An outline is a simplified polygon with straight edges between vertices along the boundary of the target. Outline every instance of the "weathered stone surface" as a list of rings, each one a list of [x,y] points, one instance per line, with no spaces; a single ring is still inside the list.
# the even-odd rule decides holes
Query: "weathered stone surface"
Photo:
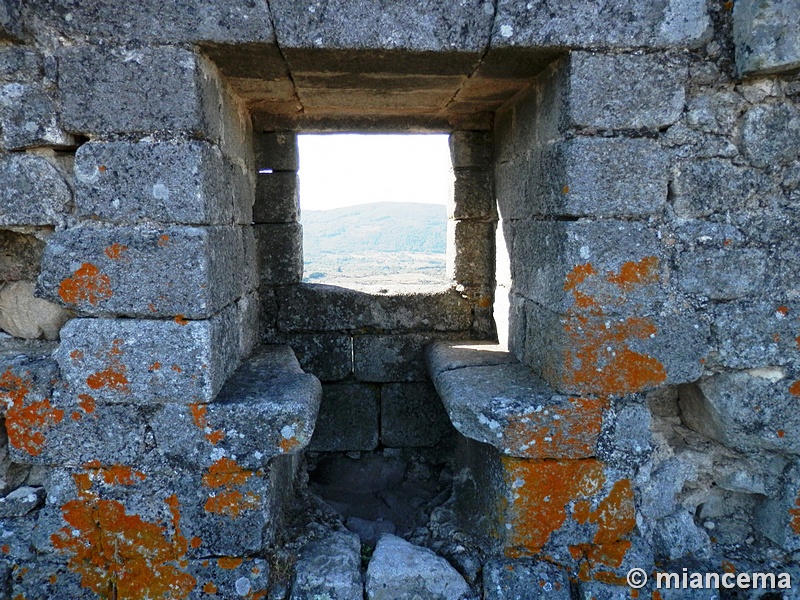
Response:
[[[295,577],[292,587],[290,600],[316,600],[324,597],[345,600],[362,600],[364,591],[360,573],[361,549],[358,536],[343,532],[330,532],[320,539],[308,543],[303,547],[299,558],[295,565]]]
[[[491,171],[488,167],[484,169],[461,168],[455,169],[455,176],[453,202],[448,203],[448,218],[457,220],[468,219],[496,221],[498,216],[494,199],[493,186]]]
[[[492,222],[487,222],[464,220],[455,221],[449,220],[447,224],[447,247],[453,250],[447,253],[447,263],[446,268],[448,278],[462,284],[488,284],[494,281],[494,249],[496,224]]]
[[[404,293],[390,296],[366,293],[334,286],[302,284],[278,289],[279,307],[278,324],[279,330],[292,332],[309,331],[330,331],[353,330],[372,327],[384,330],[409,331],[419,330],[450,331],[464,331],[470,328],[472,320],[472,311],[470,303],[454,290],[431,293]]]
[[[366,451],[376,449],[379,439],[379,392],[377,386],[366,384],[336,383],[323,385],[323,396],[313,437],[309,446],[309,450],[326,452],[337,451]]]
[[[715,360],[725,367],[741,369],[788,365],[800,361],[796,339],[797,335],[796,318],[800,308],[793,303],[781,306],[771,302],[750,303],[732,302],[718,305],[715,310],[714,322],[712,326],[717,350]]]
[[[454,168],[477,167],[490,167],[492,162],[493,144],[491,133],[480,131],[455,131],[450,134],[449,143],[452,164]]]
[[[606,55],[581,52],[570,53],[569,86],[566,99],[568,107],[565,116],[568,126],[580,128],[626,129],[658,128],[676,122],[683,111],[685,95],[686,66],[679,57],[668,55]]]
[[[787,377],[780,368],[745,372],[721,373],[701,380],[698,384],[680,387],[681,419],[686,426],[731,448],[747,451],[767,449],[800,455],[800,419],[794,407],[800,394],[800,384]]]
[[[678,285],[684,292],[717,300],[733,300],[753,295],[762,290],[767,267],[767,257],[764,251],[757,249],[739,249],[734,248],[721,250],[700,250],[680,256],[677,261],[677,275]]]
[[[274,343],[286,343],[291,347],[304,371],[312,374],[322,381],[327,382],[339,381],[349,376],[353,371],[353,348],[352,339],[349,334],[333,333],[321,333],[317,334],[274,334]]]
[[[69,570],[66,561],[50,558],[36,557],[36,559],[20,563],[12,572],[11,589],[12,596],[21,597],[31,600],[43,600],[60,597],[78,600],[92,600],[98,596],[91,588],[81,586],[82,580],[80,575]]]
[[[282,223],[280,224],[260,224],[254,226],[257,248],[260,279],[262,286],[294,284],[298,283],[302,280],[303,272],[303,263],[302,246],[303,242],[302,227],[299,223]]]
[[[734,5],[733,16],[733,31],[736,50],[736,66],[741,75],[750,75],[783,72],[800,67],[800,38],[790,24],[800,21],[800,7],[791,2],[743,0]]]
[[[786,468],[777,494],[762,499],[757,509],[754,522],[755,528],[782,548],[791,551],[800,550],[800,484],[800,464],[795,462]]]
[[[484,600],[537,600],[541,598],[551,598],[559,600],[570,600],[570,583],[566,572],[546,562],[534,562],[527,560],[493,560],[484,566]]]
[[[654,528],[654,548],[657,558],[664,560],[674,560],[686,557],[708,558],[710,554],[710,542],[709,537],[705,530],[696,525],[691,515],[685,511],[680,511],[674,514],[659,520],[658,526]]]
[[[20,4],[19,0],[3,0],[0,4],[0,39],[5,40],[16,40],[22,37],[22,21],[20,9]]]
[[[602,0],[587,2],[567,1],[553,5],[532,3],[521,0],[499,0],[492,45],[528,47],[557,46],[615,46],[627,48],[631,46],[696,46],[711,36],[711,23],[705,3],[695,0],[660,0],[647,4],[626,0],[610,5]]]
[[[793,104],[786,102],[782,102],[774,104],[758,105],[748,110],[743,119],[742,132],[742,146],[745,154],[753,165],[759,167],[788,164],[800,157],[800,110]]]
[[[426,380],[426,370],[424,349],[435,337],[429,334],[402,334],[400,335],[356,335],[353,339],[354,372],[357,379],[368,382],[398,382],[421,381]]]
[[[473,1],[457,7],[446,7],[429,0],[413,4],[368,0],[356,3],[339,0],[329,0],[319,5],[308,2],[294,2],[290,0],[277,0],[272,5],[274,12],[277,38],[280,46],[286,48],[316,48],[432,51],[447,52],[481,52],[488,44],[493,12],[491,5]]]
[[[0,499],[0,518],[19,517],[26,515],[43,503],[45,492],[44,488],[38,487],[23,486],[13,491],[4,497]]]
[[[168,403],[159,408],[148,420],[159,452],[170,459],[198,468],[208,468],[220,456],[235,456],[237,461],[243,468],[256,469],[263,468],[272,457],[282,454],[295,454],[307,446],[313,433],[323,389],[314,376],[303,373],[290,349],[285,346],[265,346],[248,359],[232,375],[214,402],[210,404],[186,404]]]
[[[425,350],[427,371],[433,381],[442,372],[468,367],[501,365],[518,363],[517,359],[502,346],[491,342],[475,342],[471,341],[459,342],[449,342],[443,341],[430,344]]]
[[[631,471],[646,465],[652,456],[653,444],[651,429],[651,413],[647,406],[637,403],[625,398],[612,404],[612,410],[608,411],[604,416],[603,430],[598,441],[597,457],[606,464],[616,469]]]
[[[253,136],[255,159],[255,165],[258,170],[287,171],[297,171],[299,167],[299,157],[297,141],[297,134],[290,132],[268,132],[264,133],[256,132]]]
[[[436,555],[429,549],[413,545],[391,534],[386,534],[378,542],[367,569],[366,580],[366,591],[368,600],[410,600],[417,596],[433,600],[458,600],[468,595],[470,590],[465,580],[446,560]]]
[[[152,132],[163,130],[178,130],[213,139],[218,139],[221,121],[217,75],[209,62],[192,52],[176,47],[152,47],[135,50],[127,50],[93,46],[74,46],[63,51],[59,65],[59,86],[61,93],[63,127],[69,131],[98,134]]]
[[[300,212],[299,199],[299,180],[296,172],[290,171],[279,171],[271,173],[257,175],[256,184],[256,198],[253,210],[253,221],[258,224],[265,223],[292,223],[298,221]]]
[[[7,81],[21,83],[29,83],[41,81],[44,74],[42,55],[24,46],[12,45],[3,45],[0,49],[0,81]]]
[[[57,224],[62,221],[72,198],[71,192],[63,176],[52,164],[42,157],[25,154],[0,155],[0,178],[4,183],[0,190],[0,225],[42,225]]]
[[[6,281],[34,280],[39,272],[40,264],[45,242],[32,235],[28,235],[8,230],[0,229],[0,281]]]
[[[209,143],[191,140],[162,142],[93,142],[82,145],[77,152],[75,165],[76,203],[79,215],[119,223],[128,223],[153,220],[165,223],[206,224],[223,224],[232,222],[234,188],[230,181],[232,167],[227,166],[219,149]]]
[[[87,225],[64,230],[51,237],[45,250],[39,282],[39,289],[45,297],[72,309],[95,315],[119,314],[149,318],[166,317],[206,318],[222,309],[243,292],[244,275],[242,230],[237,227],[199,227],[177,226],[158,228],[148,224],[139,226],[101,227]]]
[[[61,331],[62,342],[56,354],[63,378],[75,395],[84,394],[103,402],[147,404],[157,402],[203,403],[212,401],[229,375],[237,366],[239,358],[239,334],[237,330],[235,309],[229,308],[208,320],[187,322],[123,319],[73,319]]]
[[[432,446],[450,434],[452,430],[449,418],[436,391],[430,383],[406,383],[386,384],[381,387],[381,443],[387,447],[417,447]]]
[[[56,304],[34,297],[35,283],[31,282],[13,282],[0,287],[0,329],[16,337],[28,339],[38,339],[57,340],[61,327],[74,315],[69,311],[65,310]]]
[[[222,598],[258,598],[261,593],[263,598],[269,589],[270,577],[270,566],[265,560],[258,558],[243,558],[236,556],[190,560],[188,571],[195,579],[195,587],[186,598],[190,600],[204,600],[211,596],[217,595]]]
[[[274,41],[268,5],[254,2],[241,3],[229,1],[187,0],[165,4],[151,1],[141,2],[136,5],[121,5],[109,0],[92,0],[85,2],[76,2],[72,0],[58,0],[54,3],[43,0],[35,0],[27,7],[31,18],[70,36],[129,41],[133,40],[154,43],[209,42],[221,43],[269,43]]]
[[[768,183],[758,171],[734,166],[730,162],[717,159],[685,162],[678,165],[673,187],[674,196],[673,206],[677,215],[684,218],[706,217],[715,213],[722,213],[743,209],[760,194],[765,194]]]
[[[739,118],[746,107],[746,101],[742,95],[733,91],[723,90],[714,90],[697,93],[687,99],[687,108],[686,123],[692,128],[707,133],[722,135],[728,135],[732,134]]]
[[[2,131],[0,145],[8,151],[41,146],[71,146],[75,144],[74,138],[61,129],[56,105],[51,95],[36,84],[11,83],[0,86],[0,127]]]

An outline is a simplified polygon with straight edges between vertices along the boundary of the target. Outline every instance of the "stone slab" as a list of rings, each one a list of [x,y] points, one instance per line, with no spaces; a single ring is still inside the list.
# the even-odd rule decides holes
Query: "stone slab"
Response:
[[[800,8],[796,3],[770,1],[742,0],[733,5],[733,34],[735,46],[737,71],[742,75],[757,75],[789,71],[800,67],[800,37],[791,24],[800,21]]]
[[[430,383],[426,382],[416,383],[389,383],[381,386],[381,443],[387,447],[403,448],[410,447],[427,447],[435,445],[452,433],[452,427],[448,416],[436,391]]]
[[[437,337],[430,334],[400,334],[398,335],[357,335],[353,337],[354,374],[358,380],[368,382],[406,382],[427,380],[424,348]]]
[[[296,133],[282,131],[278,132],[255,132],[253,137],[256,170],[270,170],[274,172],[285,171],[297,171],[299,167],[299,153]]]
[[[360,570],[361,562],[361,547],[358,536],[344,532],[330,532],[320,539],[307,543],[302,549],[295,566],[295,575],[289,600],[314,600],[324,597],[335,598],[341,600],[363,600],[364,593]]]
[[[41,258],[44,250],[45,242],[34,236],[0,228],[0,281],[10,282],[17,281],[33,281],[39,273]]]
[[[744,209],[761,194],[766,194],[768,187],[768,183],[764,176],[756,170],[734,166],[731,162],[718,159],[710,159],[678,163],[673,184],[673,206],[677,215],[683,218],[697,218]]]
[[[235,598],[256,599],[260,596],[266,597],[270,582],[270,567],[268,562],[263,559],[237,556],[228,556],[189,560],[188,572],[195,580],[195,587],[185,599],[190,600],[206,600],[210,596],[218,595],[223,598]]]
[[[279,171],[265,174],[258,173],[256,181],[256,197],[253,212],[253,221],[258,224],[265,223],[291,223],[298,222],[300,213],[299,196],[299,179],[297,173],[292,171]]]
[[[446,272],[448,278],[460,284],[491,284],[494,279],[495,234],[496,224],[492,222],[487,222],[468,220],[447,220],[447,248],[452,250],[447,252],[446,263]]]
[[[19,225],[52,225],[61,223],[64,219],[72,196],[69,186],[58,169],[42,157],[25,154],[0,155],[0,180],[4,181],[0,193],[0,226]]]
[[[741,147],[753,166],[760,167],[768,167],[774,165],[787,165],[798,158],[800,143],[800,108],[790,102],[778,102],[773,104],[763,104],[752,107],[745,114],[742,122]]]
[[[734,300],[755,295],[762,290],[767,269],[767,255],[763,250],[755,248],[732,248],[723,250],[705,249],[681,255],[676,262],[676,276],[680,290],[688,294],[705,297],[715,300]]]
[[[150,224],[138,226],[103,227],[87,225],[59,231],[49,239],[43,258],[39,286],[43,296],[71,309],[94,315],[120,315],[149,318],[167,317],[206,318],[219,311],[244,292],[243,236],[239,227],[197,227],[179,226],[155,227]]]
[[[353,373],[353,344],[350,334],[332,333],[305,334],[270,334],[269,339],[270,343],[285,343],[291,347],[304,371],[314,375],[323,382],[331,382],[343,380]]]
[[[302,226],[298,223],[282,223],[278,224],[258,224],[253,227],[257,246],[259,275],[262,286],[296,284],[302,280],[303,272],[303,243]]]
[[[475,168],[456,168],[453,197],[453,202],[448,204],[448,218],[457,220],[466,219],[497,221],[497,212],[494,195],[492,172],[489,167],[479,169]]]
[[[541,598],[552,598],[556,600],[570,600],[570,582],[566,572],[547,562],[536,562],[528,560],[510,560],[494,559],[484,566],[484,600],[537,600]]]
[[[332,383],[323,386],[323,396],[314,434],[308,450],[322,452],[351,451],[365,451],[374,450],[379,444],[379,391],[376,385],[345,383]]]
[[[17,41],[23,36],[22,26],[22,18],[19,0],[3,0],[0,4],[0,39]]]
[[[452,164],[454,168],[477,167],[490,167],[492,162],[493,146],[492,136],[489,132],[475,131],[455,131],[450,134],[449,143]]]
[[[61,330],[62,342],[56,354],[64,381],[75,396],[84,394],[100,402],[146,404],[165,402],[206,403],[213,400],[237,365],[239,358],[239,333],[236,326],[236,311],[231,307],[208,320],[187,322],[123,319],[74,319]]]
[[[57,106],[52,93],[47,91],[37,84],[15,83],[0,85],[0,126],[2,130],[0,137],[0,145],[7,150],[19,150],[38,147],[70,147],[75,145],[75,138],[62,130]]]

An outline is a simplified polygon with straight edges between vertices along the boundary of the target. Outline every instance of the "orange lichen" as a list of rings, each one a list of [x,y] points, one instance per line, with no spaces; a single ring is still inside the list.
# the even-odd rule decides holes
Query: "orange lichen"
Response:
[[[177,498],[173,495],[164,500],[171,514],[172,536],[166,537],[166,524],[147,522],[137,515],[128,514],[124,505],[117,501],[102,499],[91,490],[91,482],[86,474],[76,474],[74,478],[78,489],[78,497],[62,506],[63,519],[69,524],[50,537],[55,549],[70,554],[68,568],[81,576],[81,585],[102,597],[141,600],[148,598],[168,598],[179,600],[186,598],[197,584],[195,578],[185,572],[187,543],[180,530],[180,516]]]
[[[190,547],[194,549],[195,549],[199,548],[202,544],[202,539],[196,536],[195,536],[191,538],[190,543]]]
[[[181,373],[182,371],[181,367],[179,365],[175,364],[174,363],[171,367],[172,370],[178,373]]]
[[[87,394],[78,394],[79,402],[79,406],[88,414],[94,413],[96,408],[95,399],[91,396]]]
[[[212,582],[207,582],[203,587],[203,592],[210,595],[216,594],[218,590],[217,586]]]
[[[13,447],[26,452],[32,456],[40,455],[46,442],[45,431],[62,421],[64,417],[64,410],[53,407],[47,398],[37,401],[29,402],[27,398],[31,390],[32,382],[15,374],[9,367],[0,378],[0,402],[5,403],[7,407],[6,420],[6,426],[9,442]]]
[[[233,460],[224,456],[211,465],[202,479],[204,485],[213,490],[218,490],[210,494],[204,506],[206,512],[227,516],[234,518],[238,517],[243,511],[258,509],[260,502],[260,497],[252,492],[243,493],[237,488],[243,486],[255,473],[249,470],[244,469]]]
[[[578,393],[595,394],[604,396],[637,392],[663,383],[666,379],[666,371],[662,363],[653,357],[633,350],[628,346],[631,339],[647,339],[657,334],[657,328],[648,318],[632,317],[623,319],[606,316],[601,307],[603,303],[577,287],[597,277],[596,271],[590,263],[575,266],[566,277],[564,288],[572,291],[576,307],[569,310],[563,321],[568,340],[568,344],[563,357],[564,370],[560,377],[563,385]],[[646,285],[656,282],[658,262],[655,257],[645,257],[641,261],[625,263],[617,274],[609,272],[605,279],[614,284],[624,293],[633,291],[637,286]],[[623,296],[608,301],[624,302]]]
[[[243,563],[243,559],[238,557],[220,557],[217,562],[219,567],[226,570],[232,570],[237,568]]]
[[[161,369],[161,363],[157,361],[153,363],[149,368],[150,371],[157,371]]]
[[[105,388],[114,391],[125,393],[130,393],[129,382],[126,375],[127,368],[120,359],[123,353],[122,348],[123,340],[117,339],[112,341],[112,346],[108,353],[108,367],[89,376],[86,380],[87,384],[91,389],[96,390]]]
[[[215,445],[222,441],[225,437],[225,432],[222,430],[212,430],[208,423],[207,416],[207,408],[205,405],[197,404],[191,404],[190,409],[194,423],[200,430],[204,432],[207,440],[213,445]]]
[[[293,436],[288,438],[282,438],[279,443],[279,447],[282,453],[286,453],[290,452],[301,445],[300,441],[296,439],[297,438]]]
[[[65,303],[76,304],[80,302],[87,302],[94,306],[101,302],[110,298],[113,294],[109,277],[101,272],[98,267],[90,263],[83,263],[83,265],[73,273],[72,277],[66,279],[61,282],[58,294]]]
[[[77,349],[70,352],[70,358],[73,360],[80,360],[84,358],[84,354],[81,350],[77,350]]]
[[[170,238],[167,234],[163,234],[159,237],[158,242],[157,242],[159,246],[164,247],[165,247],[169,244]]]
[[[182,326],[186,326],[189,322],[190,321],[181,314],[175,316],[174,321],[178,324]]]
[[[776,434],[778,438],[783,438],[785,435],[785,431],[783,430],[778,430],[777,429]]]
[[[551,534],[563,525],[567,517],[566,505],[572,501],[590,497],[599,491],[605,480],[602,463],[594,459],[561,461],[520,459],[503,456],[505,478],[517,496],[509,506],[513,513],[508,520],[515,525],[510,533],[507,555],[514,557],[537,553],[547,542]]]
[[[789,388],[789,392],[793,395],[796,396],[800,396],[800,380],[796,380]]]
[[[795,503],[796,508],[789,509],[789,514],[791,518],[790,525],[795,534],[800,535],[800,490],[798,493]]]
[[[105,249],[105,253],[110,259],[115,260],[119,260],[121,257],[123,252],[127,251],[129,247],[119,243],[115,243]]]
[[[555,457],[574,458],[584,458],[594,455],[597,440],[601,430],[603,413],[609,403],[604,399],[571,398],[567,406],[550,407],[543,411],[511,417],[505,433],[507,447],[516,455],[534,458],[551,458]]]
[[[779,306],[776,310],[776,312],[783,316],[784,316],[788,315],[789,309],[785,306]]]
[[[104,466],[98,461],[94,460],[87,463],[83,466],[84,469],[92,472],[91,475],[102,477],[103,481],[109,485],[115,485],[130,486],[146,479],[145,474],[125,465],[118,465]]]

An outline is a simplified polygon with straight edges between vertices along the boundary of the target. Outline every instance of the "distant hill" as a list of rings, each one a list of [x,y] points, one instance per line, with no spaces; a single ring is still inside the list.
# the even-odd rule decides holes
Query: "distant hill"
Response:
[[[322,211],[303,211],[301,220],[303,227],[304,281],[351,286],[372,286],[441,285],[445,280],[446,236],[447,218],[445,206],[433,204],[382,202]]]

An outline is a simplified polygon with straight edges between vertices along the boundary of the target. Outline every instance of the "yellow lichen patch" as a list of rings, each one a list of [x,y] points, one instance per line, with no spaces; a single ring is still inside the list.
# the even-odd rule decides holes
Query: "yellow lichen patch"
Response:
[[[289,438],[282,438],[279,443],[279,447],[282,453],[286,453],[290,452],[301,445],[301,442],[295,437],[293,436]]]
[[[197,404],[191,404],[190,409],[194,423],[200,430],[204,432],[207,440],[213,445],[215,445],[222,441],[225,437],[225,432],[222,430],[212,430],[208,423],[207,416],[207,408],[205,405]]]
[[[127,251],[129,247],[119,243],[115,243],[105,249],[105,253],[110,259],[115,260],[119,260],[122,256],[123,252]]]
[[[210,466],[202,480],[204,485],[216,491],[211,492],[204,506],[205,512],[237,518],[243,511],[259,509],[261,497],[251,492],[244,493],[237,488],[243,486],[255,473],[249,470],[244,469],[233,460],[227,457],[223,457]]]
[[[571,398],[567,406],[549,407],[541,411],[512,417],[505,432],[507,446],[513,454],[535,458],[561,457],[566,458],[584,458],[594,455],[596,443],[601,430],[603,413],[608,404],[604,399]]]
[[[562,385],[578,393],[604,396],[637,392],[663,383],[666,379],[666,370],[659,360],[630,348],[629,343],[634,339],[646,340],[659,332],[651,320],[639,317],[622,318],[607,316],[601,307],[606,303],[624,304],[626,294],[641,286],[657,282],[658,260],[654,257],[646,257],[640,261],[625,263],[619,273],[607,272],[605,280],[619,287],[619,296],[600,301],[585,291],[578,289],[583,284],[602,283],[591,264],[576,265],[566,277],[564,289],[572,291],[575,303],[563,320],[568,343],[563,356],[563,372],[560,376]]]
[[[91,482],[87,474],[76,474],[74,478],[78,489],[78,498],[62,505],[63,518],[69,524],[50,537],[54,548],[69,555],[68,568],[81,576],[81,585],[106,598],[125,598],[131,600],[144,600],[150,598],[168,598],[179,600],[185,599],[196,585],[196,580],[183,570],[187,545],[186,539],[181,535],[179,507],[175,495],[163,500],[169,509],[173,533],[168,538],[166,524],[147,522],[137,515],[128,514],[124,505],[117,501],[101,499],[91,491]]]
[[[203,591],[205,594],[214,595],[217,593],[218,589],[216,585],[212,582],[207,582],[203,587]]]
[[[120,358],[123,354],[122,348],[123,340],[116,339],[112,341],[112,346],[108,353],[108,365],[105,369],[96,372],[88,376],[86,380],[88,387],[94,390],[107,389],[124,393],[130,393],[129,383],[127,376],[127,367],[122,362]]]
[[[789,514],[791,518],[790,525],[795,534],[800,535],[800,490],[798,493],[795,503],[796,508],[789,509]]]
[[[96,407],[95,403],[95,399],[91,396],[87,394],[79,394],[79,406],[88,414],[94,413]]]
[[[6,426],[9,442],[13,447],[26,452],[32,456],[39,456],[43,450],[46,439],[45,433],[48,429],[62,421],[64,417],[64,411],[52,406],[49,399],[30,402],[27,399],[31,389],[32,383],[29,379],[18,376],[9,367],[0,378],[0,401],[7,405]]]
[[[83,263],[83,265],[73,273],[72,277],[66,279],[61,282],[58,294],[65,303],[74,304],[81,302],[87,302],[94,306],[101,302],[110,298],[113,294],[108,276],[102,273],[98,267],[90,263]]]
[[[506,554],[512,557],[535,554],[546,544],[551,534],[563,525],[567,517],[567,505],[572,501],[589,498],[599,491],[605,480],[602,463],[594,459],[560,461],[520,459],[504,456],[502,459],[506,481],[515,497],[508,504],[507,520],[512,526],[509,535]]]
[[[129,486],[146,479],[145,474],[130,467],[125,465],[118,465],[104,466],[98,461],[94,460],[87,463],[83,466],[84,470],[90,472],[90,476],[100,476],[107,485],[116,485]]]
[[[243,559],[239,557],[222,557],[217,560],[218,565],[221,569],[230,570],[236,569],[243,563]]]
[[[185,318],[182,314],[179,314],[175,316],[174,321],[179,325],[184,326],[188,324],[189,320]]]

